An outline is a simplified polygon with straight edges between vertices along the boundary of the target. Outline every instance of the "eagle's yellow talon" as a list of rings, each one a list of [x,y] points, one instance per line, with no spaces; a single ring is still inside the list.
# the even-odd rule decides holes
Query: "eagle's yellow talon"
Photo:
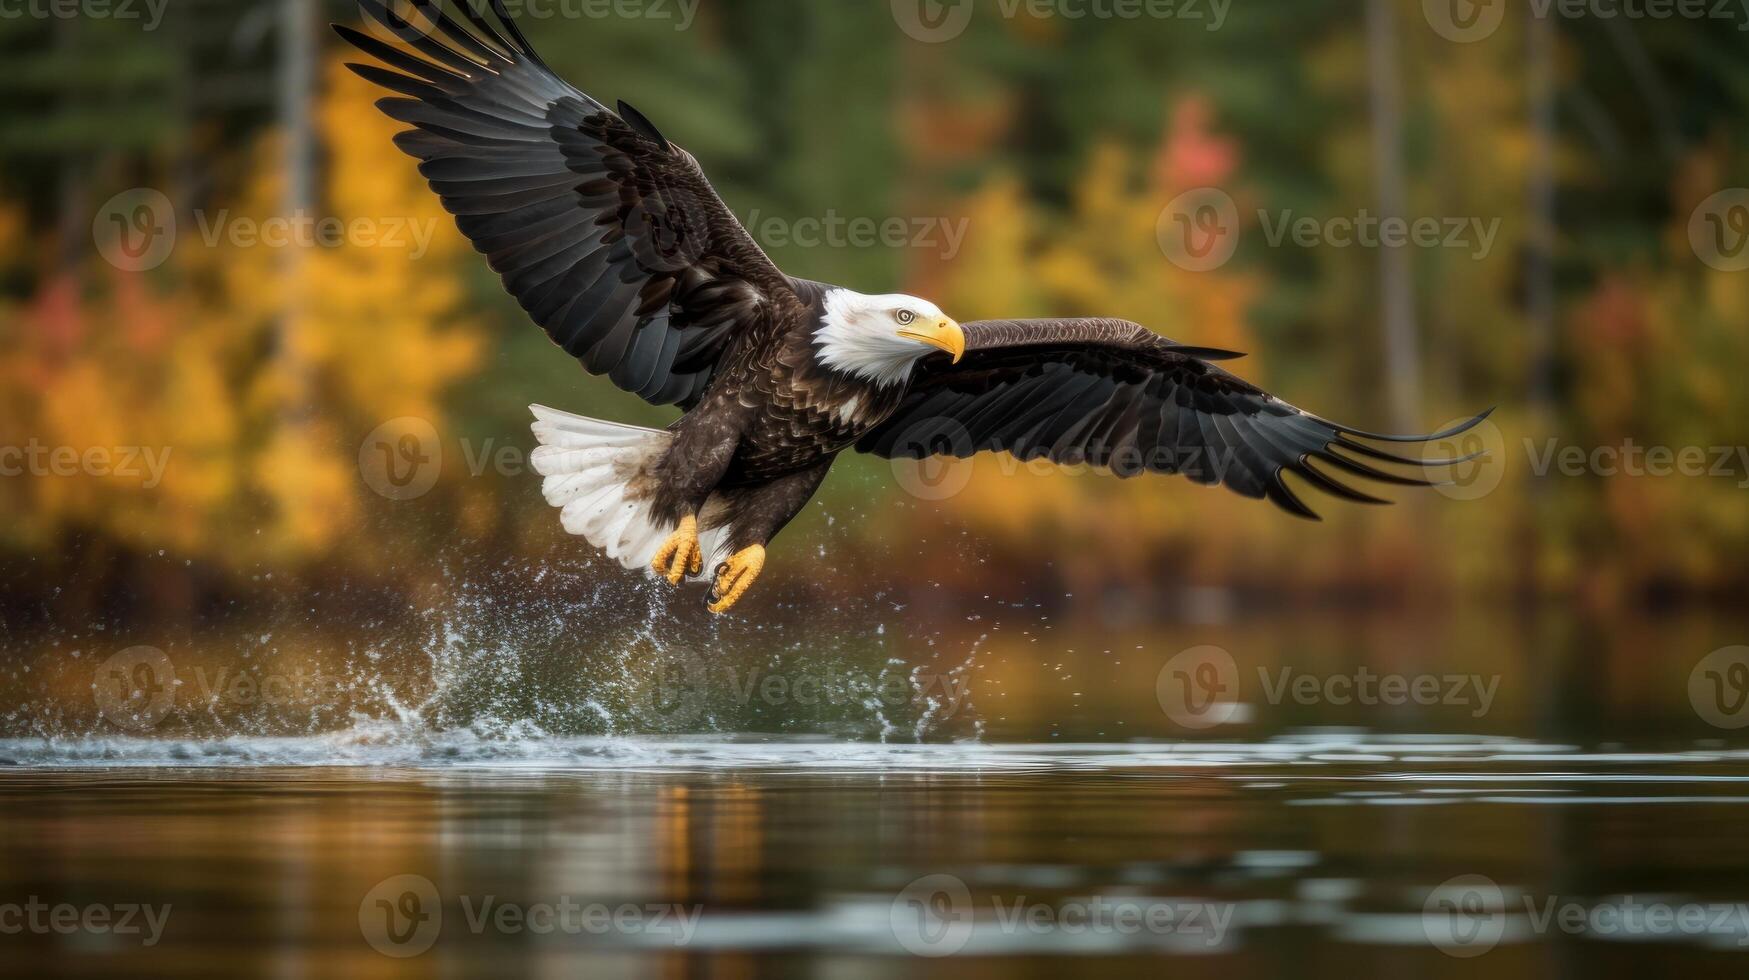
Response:
[[[724,614],[739,601],[751,587],[762,571],[765,560],[765,547],[756,545],[743,550],[732,557],[719,568],[712,592],[712,601],[708,608],[714,614]]]
[[[689,515],[683,518],[678,528],[658,550],[652,562],[652,567],[656,574],[666,579],[670,585],[678,585],[688,573],[697,574],[702,570],[702,558],[696,517]]]

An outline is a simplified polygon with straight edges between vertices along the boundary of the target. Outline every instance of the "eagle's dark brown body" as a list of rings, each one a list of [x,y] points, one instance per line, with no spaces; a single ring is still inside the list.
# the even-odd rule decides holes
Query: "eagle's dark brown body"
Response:
[[[714,492],[725,505],[702,519],[705,527],[732,526],[731,549],[766,543],[792,519],[817,489],[836,457],[885,422],[903,401],[903,387],[883,387],[821,367],[816,358],[813,329],[823,315],[821,299],[828,285],[793,280],[799,311],[752,311],[759,321],[729,350],[697,405],[668,428],[675,439],[652,476],[658,517],[674,524],[686,513],[698,513]]]

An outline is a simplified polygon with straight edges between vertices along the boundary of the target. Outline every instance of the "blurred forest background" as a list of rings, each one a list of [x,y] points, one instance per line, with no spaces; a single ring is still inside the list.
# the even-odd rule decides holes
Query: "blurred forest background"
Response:
[[[789,273],[863,289],[928,295],[956,317],[1097,314],[1131,317],[1179,340],[1252,351],[1235,370],[1309,410],[1366,428],[1422,431],[1497,403],[1496,425],[1466,447],[1494,452],[1444,493],[1401,493],[1387,510],[1326,502],[1321,526],[1178,480],[1042,474],[986,457],[969,479],[847,456],[814,506],[777,542],[771,580],[792,599],[887,592],[940,603],[1024,586],[1043,601],[1095,591],[1168,615],[1182,596],[1235,595],[1299,601],[1454,594],[1573,601],[1589,608],[1734,599],[1749,581],[1749,473],[1628,477],[1536,471],[1545,448],[1749,446],[1749,272],[1729,271],[1749,210],[1719,209],[1720,253],[1704,257],[1691,232],[1709,199],[1749,184],[1749,35],[1738,21],[1541,16],[1514,2],[1488,37],[1454,41],[1431,0],[1254,0],[1176,5],[1174,17],[1069,17],[1052,4],[912,3],[941,17],[972,7],[962,34],[934,42],[905,31],[905,2],[528,3],[521,25],[559,73],[606,102],[625,97],[698,157],[724,197]],[[524,319],[424,186],[325,23],[359,19],[345,0],[169,0],[155,26],[143,0],[137,16],[0,18],[0,446],[170,452],[159,480],[115,466],[0,476],[0,602],[8,629],[115,615],[187,620],[268,600],[316,609],[342,589],[371,600],[439,595],[476,567],[563,565],[603,577],[622,575],[565,539],[518,456],[529,448],[528,403],[656,425],[672,417],[585,375]],[[1335,218],[1372,214],[1499,223],[1489,249],[1270,242],[1281,216]],[[1240,235],[1233,260],[1207,272],[1182,268],[1162,245],[1171,201],[1208,186],[1237,201]],[[234,231],[284,215],[366,221],[377,233],[275,248]],[[424,433],[429,492],[384,485],[372,458]],[[904,235],[833,237],[832,222],[879,222],[906,220]]]

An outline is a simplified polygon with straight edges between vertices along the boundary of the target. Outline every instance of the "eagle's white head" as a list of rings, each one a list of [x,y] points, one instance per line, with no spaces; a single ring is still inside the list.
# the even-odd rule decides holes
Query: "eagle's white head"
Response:
[[[957,363],[964,354],[966,339],[960,325],[927,300],[900,294],[870,296],[843,289],[833,289],[824,296],[824,313],[814,336],[820,361],[828,367],[857,376],[884,387],[907,379],[915,361],[936,350],[947,351]]]

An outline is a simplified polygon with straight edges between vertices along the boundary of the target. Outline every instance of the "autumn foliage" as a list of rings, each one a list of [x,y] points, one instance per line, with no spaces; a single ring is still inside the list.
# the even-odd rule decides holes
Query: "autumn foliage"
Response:
[[[523,405],[548,398],[585,412],[660,424],[668,418],[583,377],[511,305],[391,138],[398,127],[373,109],[376,90],[327,59],[314,105],[316,183],[308,217],[343,222],[338,241],[274,247],[235,232],[287,217],[287,133],[267,125],[212,159],[201,191],[174,196],[180,233],[168,261],[148,272],[122,271],[65,242],[24,195],[0,203],[0,267],[25,286],[0,297],[0,447],[60,449],[71,470],[0,477],[0,546],[12,567],[56,570],[126,554],[163,554],[239,593],[342,573],[410,591],[430,586],[445,556],[565,548],[527,473],[480,469],[478,451],[527,450]],[[1671,147],[1673,174],[1640,200],[1633,247],[1618,248],[1589,221],[1616,187],[1607,164],[1569,130],[1551,134],[1553,179],[1563,197],[1551,246],[1556,302],[1545,334],[1527,309],[1524,254],[1534,245],[1523,196],[1539,165],[1520,57],[1509,45],[1456,46],[1414,36],[1403,82],[1412,107],[1405,194],[1413,213],[1504,217],[1492,256],[1417,252],[1411,273],[1423,350],[1418,389],[1427,428],[1496,404],[1489,469],[1465,473],[1446,492],[1379,490],[1404,502],[1381,510],[1322,500],[1325,524],[1300,523],[1262,504],[1175,480],[1114,478],[982,456],[963,491],[919,498],[886,463],[851,461],[821,497],[832,531],[810,512],[789,536],[825,535],[848,555],[811,575],[823,587],[854,588],[898,562],[925,561],[945,586],[972,591],[1005,577],[1081,590],[1237,587],[1288,595],[1445,591],[1573,594],[1601,602],[1659,593],[1731,594],[1749,575],[1749,460],[1721,475],[1614,477],[1561,471],[1559,451],[1639,446],[1725,450],[1749,444],[1749,398],[1738,378],[1749,359],[1749,279],[1695,260],[1689,217],[1708,194],[1741,181],[1742,150],[1717,133]],[[1375,251],[1263,247],[1257,214],[1352,215],[1373,205],[1365,57],[1353,32],[1306,32],[1292,66],[1233,58],[1234,74],[1123,86],[1123,101],[1051,102],[1075,77],[1046,54],[1100,25],[982,24],[966,37],[963,59],[906,51],[885,118],[869,113],[878,147],[853,153],[846,114],[822,113],[816,86],[784,88],[789,100],[744,98],[730,60],[754,55],[746,14],[726,14],[681,40],[712,110],[674,119],[736,210],[793,216],[858,204],[964,223],[964,249],[772,250],[793,274],[929,295],[958,318],[1097,314],[1128,317],[1181,341],[1253,352],[1232,369],[1306,409],[1364,427],[1387,428]],[[1178,195],[1213,186],[1232,196],[1246,240],[1234,261],[1210,272],[1181,269],[1161,247],[1161,214]],[[430,425],[445,448],[435,488],[415,503],[389,507],[360,462],[371,432],[409,419]],[[1578,41],[1558,48],[1557,83],[1584,76],[1597,52]],[[1145,74],[1113,33],[1100,57],[1076,62]],[[792,146],[748,138],[759,112],[800,133]],[[1304,118],[1255,97],[1292,88]],[[143,454],[132,469],[97,458],[127,448]],[[806,79],[832,66],[810,62],[786,67]]]

